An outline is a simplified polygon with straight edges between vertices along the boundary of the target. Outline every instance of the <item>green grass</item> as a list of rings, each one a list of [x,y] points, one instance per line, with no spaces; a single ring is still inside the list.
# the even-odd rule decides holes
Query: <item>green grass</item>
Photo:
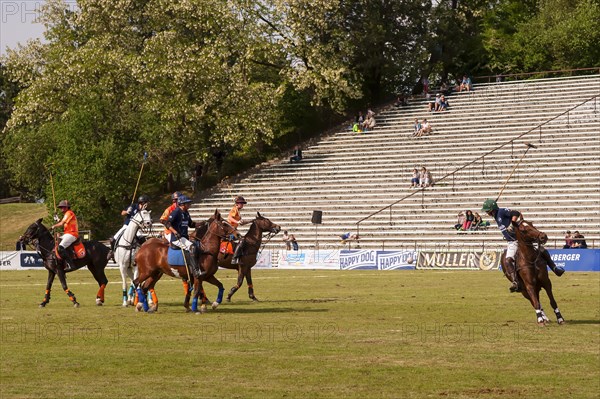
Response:
[[[542,329],[535,324],[534,310],[521,296],[507,293],[508,282],[497,272],[367,271],[255,270],[254,283],[259,304],[248,301],[245,284],[231,302],[203,315],[186,314],[181,304],[182,290],[180,282],[167,278],[156,286],[160,304],[158,314],[143,314],[120,306],[120,279],[116,270],[110,270],[105,307],[94,306],[96,286],[89,272],[81,271],[69,274],[70,285],[82,306],[75,310],[57,284],[47,309],[37,307],[43,296],[46,274],[42,271],[0,272],[0,313],[1,327],[0,398],[11,398],[441,398],[597,398],[600,391],[600,273],[569,273],[554,281],[556,297],[567,324],[558,327],[545,295],[542,301],[553,323]],[[222,271],[218,273],[227,290],[234,284],[235,273]],[[217,290],[208,284],[207,293],[214,299]]]
[[[25,231],[29,225],[39,219],[47,216],[47,211],[44,204],[30,203],[17,203],[13,204],[0,204],[0,250],[14,250],[16,241]]]

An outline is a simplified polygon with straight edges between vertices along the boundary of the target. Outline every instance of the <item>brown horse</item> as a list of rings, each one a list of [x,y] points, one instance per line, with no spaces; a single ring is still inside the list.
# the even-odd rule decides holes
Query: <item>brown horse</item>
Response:
[[[541,250],[541,246],[547,242],[548,238],[546,234],[536,229],[533,224],[524,220],[517,222],[513,222],[518,244],[518,248],[515,261],[517,270],[517,274],[522,283],[522,295],[530,301],[536,312],[537,322],[541,327],[549,320],[541,306],[539,295],[542,287],[546,291],[552,307],[557,318],[558,324],[563,324],[565,321],[560,312],[552,292],[552,284],[549,278],[547,264],[542,255]],[[502,265],[504,265],[505,259],[505,253],[502,254]],[[506,275],[506,267],[503,266],[505,276],[510,280],[509,275]]]
[[[248,231],[244,237],[245,244],[243,254],[240,260],[240,264],[231,264],[232,256],[220,252],[218,260],[218,266],[228,269],[238,269],[238,275],[237,283],[230,291],[227,297],[227,301],[231,301],[233,294],[242,286],[244,278],[247,280],[249,298],[255,301],[258,301],[254,294],[252,282],[251,269],[256,263],[257,259],[262,243],[262,236],[264,232],[269,232],[268,240],[281,230],[280,226],[273,223],[268,219],[262,216],[257,211],[257,216],[253,221]]]
[[[80,307],[73,292],[68,288],[66,280],[66,273],[79,269],[86,266],[100,286],[96,299],[96,305],[101,306],[104,302],[104,291],[107,284],[108,280],[105,274],[105,268],[108,262],[107,255],[109,251],[108,247],[97,241],[84,241],[86,256],[80,259],[73,258],[75,269],[69,270],[65,272],[63,264],[64,260],[57,258],[55,251],[57,243],[48,229],[42,223],[41,218],[29,226],[22,237],[22,241],[26,243],[34,243],[37,251],[43,259],[44,266],[48,271],[48,277],[45,295],[43,300],[39,306],[44,308],[50,301],[50,293],[55,276],[58,275],[62,287],[75,307]]]
[[[188,269],[184,266],[173,266],[168,264],[167,255],[169,245],[166,240],[153,238],[145,242],[139,250],[135,259],[138,266],[138,276],[134,281],[137,290],[139,303],[136,307],[137,310],[143,309],[152,312],[158,310],[158,301],[154,287],[163,274],[182,279],[186,296],[184,303],[184,307],[189,310],[190,292]],[[199,266],[205,273],[199,278],[194,277],[194,296],[191,311],[198,312],[197,305],[198,297],[202,294],[203,303],[206,299],[201,282],[206,281],[219,287],[219,294],[217,300],[213,305],[215,309],[221,301],[224,290],[222,283],[214,276],[218,268],[217,259],[221,240],[227,240],[233,238],[237,238],[238,234],[235,229],[222,218],[217,209],[214,215],[207,221],[200,224],[192,235],[191,239],[199,241],[201,250],[198,251],[197,260]],[[146,297],[149,290],[153,300],[152,309],[147,305]],[[199,240],[195,237],[201,237]]]

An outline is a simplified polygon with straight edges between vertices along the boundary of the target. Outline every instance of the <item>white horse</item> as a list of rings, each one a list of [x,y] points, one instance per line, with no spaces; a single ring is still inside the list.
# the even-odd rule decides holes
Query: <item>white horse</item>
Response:
[[[132,287],[127,293],[127,277],[129,277],[133,288],[133,280],[137,275],[137,267],[134,261],[137,249],[134,243],[139,229],[146,230],[152,227],[151,212],[143,208],[131,218],[127,227],[115,244],[114,257],[115,261],[119,267],[122,276],[123,302],[122,306],[126,307],[133,304],[134,292]]]

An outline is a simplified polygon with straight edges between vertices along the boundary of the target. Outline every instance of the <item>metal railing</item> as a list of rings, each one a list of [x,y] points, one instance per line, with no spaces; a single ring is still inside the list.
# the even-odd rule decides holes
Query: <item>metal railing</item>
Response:
[[[512,78],[530,77],[534,76],[537,78],[541,78],[542,76],[546,76],[555,74],[559,74],[585,72],[592,72],[600,74],[600,67],[591,67],[589,68],[579,68],[573,69],[555,70],[549,71],[531,72],[525,73],[503,74],[492,75],[478,76],[473,78],[474,83],[476,81],[483,82],[487,80],[488,83],[494,82],[505,82],[507,78],[511,79]]]
[[[594,105],[593,113],[598,113],[600,110],[600,104],[597,103],[600,95],[596,95],[553,117],[523,133],[513,138],[458,168],[455,169],[435,181],[436,184],[450,178],[452,178],[454,188],[455,175],[462,170],[480,161],[485,165],[485,157],[511,144],[511,154],[513,154],[515,141],[531,133],[539,133],[539,137],[538,142],[542,142],[543,127],[553,121],[563,116],[567,115],[567,127],[570,128],[570,113],[576,109],[593,101]],[[376,215],[388,209],[389,209],[389,217],[390,225],[392,225],[393,213],[393,207],[403,201],[416,195],[421,194],[421,206],[425,209],[425,200],[424,202],[425,192],[429,187],[423,187],[406,195],[394,202],[372,213],[356,222],[356,234],[360,237],[360,223],[371,218]]]

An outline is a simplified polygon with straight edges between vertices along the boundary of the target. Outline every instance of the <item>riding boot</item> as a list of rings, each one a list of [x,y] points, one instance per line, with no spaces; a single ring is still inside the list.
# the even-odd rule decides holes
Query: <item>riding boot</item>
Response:
[[[240,263],[240,259],[243,254],[242,248],[244,243],[244,240],[240,240],[234,252],[231,263],[234,264],[238,264]]]
[[[64,270],[66,272],[73,270],[75,270],[75,266],[74,266],[72,257],[70,255],[66,249],[59,245],[58,250],[59,254],[63,260]]]
[[[200,269],[196,260],[196,256],[197,250],[194,244],[192,246],[189,251],[184,251],[185,257],[186,257],[186,261],[190,267],[194,276],[194,277],[199,278],[205,274],[206,274],[206,272]]]
[[[116,241],[113,236],[110,239],[110,250],[107,256],[107,260],[110,261],[112,260],[113,262],[115,261],[114,256],[114,248]]]
[[[518,280],[516,269],[515,261],[511,258],[507,258],[505,262],[505,266],[506,268],[507,274],[511,280],[512,284],[509,288],[510,292],[517,292],[521,291]]]
[[[555,275],[559,277],[563,275],[565,271],[564,267],[557,266],[551,258],[551,257],[547,249],[543,248],[542,247],[543,251],[541,253],[542,257],[550,268],[555,274]]]

